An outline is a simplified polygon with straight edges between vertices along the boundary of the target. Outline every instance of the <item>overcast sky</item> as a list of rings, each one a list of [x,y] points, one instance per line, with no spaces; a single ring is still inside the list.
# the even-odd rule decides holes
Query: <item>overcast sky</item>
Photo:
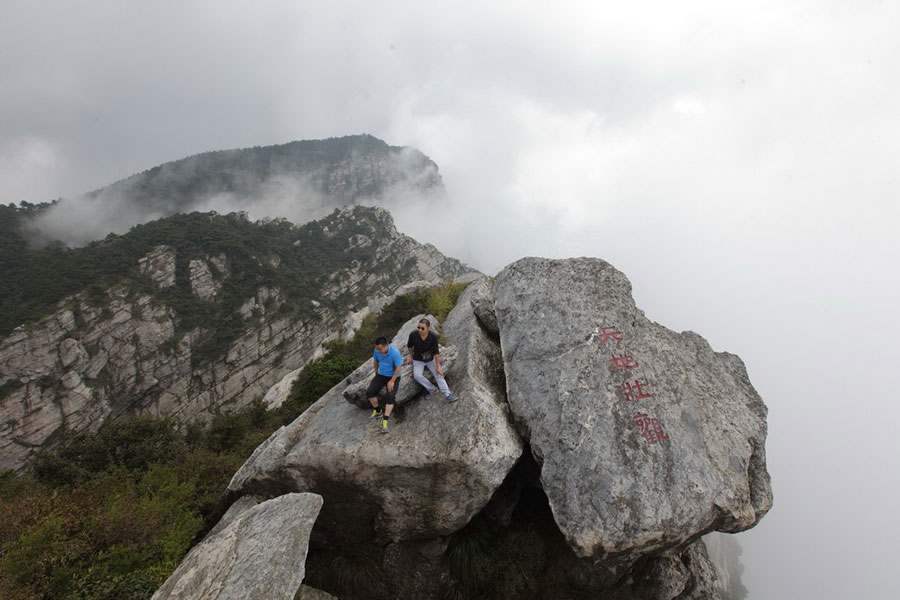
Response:
[[[439,164],[450,197],[440,214],[395,206],[398,228],[489,273],[524,255],[604,257],[632,280],[637,301],[651,318],[675,330],[697,330],[718,350],[738,353],[770,409],[768,453],[775,507],[756,529],[740,535],[751,598],[896,598],[895,572],[900,559],[898,428],[900,424],[900,353],[897,349],[900,296],[897,190],[900,178],[900,3],[867,1],[494,2],[345,2],[105,1],[55,2],[0,0],[0,202],[76,196],[154,165],[204,151],[362,133],[422,150]]]

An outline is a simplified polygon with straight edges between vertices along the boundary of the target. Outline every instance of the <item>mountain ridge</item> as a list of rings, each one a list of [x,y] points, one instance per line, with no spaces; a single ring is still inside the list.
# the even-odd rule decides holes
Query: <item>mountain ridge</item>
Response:
[[[248,157],[250,164],[270,169],[281,166],[278,162],[294,158],[303,161],[319,160],[324,163],[336,163],[354,154],[361,155],[392,154],[409,153],[425,167],[434,170],[433,185],[442,186],[442,180],[438,172],[438,167],[429,157],[412,147],[391,145],[369,134],[359,134],[310,140],[294,140],[281,144],[206,151],[162,163],[86,193],[85,196],[94,198],[113,188],[128,185],[139,189],[147,185],[143,180],[149,176],[159,174],[163,171],[186,164],[207,161],[219,161],[224,166],[239,166],[241,157]],[[267,157],[268,162],[258,155],[268,152],[272,154]]]
[[[69,245],[78,245],[105,237],[110,232],[122,234],[134,225],[181,212],[248,212],[252,218],[283,217],[299,224],[321,217],[340,206],[365,202],[377,204],[400,197],[418,200],[443,196],[445,192],[438,166],[422,152],[407,146],[393,146],[371,135],[361,134],[317,140],[303,140],[274,145],[205,152],[166,162],[71,199],[62,199],[30,220],[31,236],[46,242],[57,240]]]

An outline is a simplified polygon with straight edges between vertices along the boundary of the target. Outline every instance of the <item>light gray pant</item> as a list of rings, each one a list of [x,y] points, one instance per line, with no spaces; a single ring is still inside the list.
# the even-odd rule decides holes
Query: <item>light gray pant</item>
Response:
[[[424,387],[429,394],[436,390],[435,386],[425,377],[424,372],[426,366],[434,377],[438,387],[443,394],[449,394],[450,390],[443,376],[438,374],[434,358],[428,362],[413,360],[413,375],[415,380]]]

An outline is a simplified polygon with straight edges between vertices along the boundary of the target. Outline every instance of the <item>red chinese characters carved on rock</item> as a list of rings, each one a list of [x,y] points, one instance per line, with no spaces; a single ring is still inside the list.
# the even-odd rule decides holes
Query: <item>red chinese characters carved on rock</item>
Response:
[[[634,421],[637,428],[649,444],[656,444],[665,440],[669,440],[669,436],[664,432],[658,418],[650,418],[646,413],[639,413],[634,416]]]
[[[633,369],[639,366],[636,360],[631,356],[622,354],[617,356],[614,355],[610,360],[611,366],[611,370]]]
[[[623,340],[623,334],[617,330],[615,326],[605,326],[601,327],[597,333],[600,335],[600,343],[604,344],[611,339],[618,342]]]
[[[620,386],[626,400],[639,400],[652,397],[652,394],[646,393],[643,388],[647,386],[647,383],[634,380],[633,384],[627,382]]]

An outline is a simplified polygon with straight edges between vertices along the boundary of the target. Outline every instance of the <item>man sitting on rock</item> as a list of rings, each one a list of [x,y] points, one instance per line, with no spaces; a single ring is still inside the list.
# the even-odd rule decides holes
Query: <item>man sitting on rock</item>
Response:
[[[417,330],[410,333],[408,343],[409,358],[405,362],[413,362],[413,374],[415,381],[425,388],[429,398],[435,397],[438,392],[438,387],[448,402],[455,402],[458,398],[450,392],[449,388],[443,376],[443,371],[440,366],[439,342],[437,334],[430,330],[430,319],[424,318],[418,322]],[[434,377],[437,388],[423,375],[426,366]]]
[[[370,419],[381,418],[381,433],[388,433],[388,421],[394,405],[396,394],[400,381],[400,372],[404,364],[400,351],[388,343],[385,337],[381,336],[375,340],[375,348],[373,354],[374,377],[367,389],[367,397],[373,408]],[[385,405],[381,410],[378,401],[378,393],[386,386]]]

